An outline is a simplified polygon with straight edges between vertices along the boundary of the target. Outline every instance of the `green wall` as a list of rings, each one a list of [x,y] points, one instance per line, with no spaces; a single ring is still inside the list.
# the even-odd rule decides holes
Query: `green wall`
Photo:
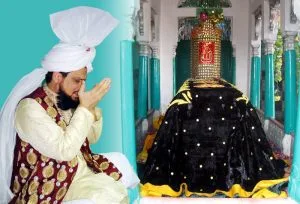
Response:
[[[0,83],[0,104],[1,108],[9,93],[19,79],[23,76],[39,66],[41,61],[44,56],[58,41],[51,29],[49,21],[49,14],[76,6],[91,6],[100,8],[108,11],[115,17],[120,20],[120,24],[97,48],[97,54],[93,63],[94,71],[88,75],[87,83],[89,88],[104,77],[108,77],[112,78],[112,85],[110,91],[101,102],[99,106],[103,109],[104,121],[104,127],[100,142],[93,146],[93,150],[99,152],[118,151],[122,151],[120,104],[120,40],[126,40],[127,32],[124,22],[127,20],[124,18],[129,16],[129,10],[132,5],[132,0],[97,0],[41,0],[20,1],[14,0],[2,0],[0,3],[1,12],[0,13],[0,23],[1,27],[0,38],[0,47],[1,70],[2,73]]]
[[[178,93],[177,92],[184,82],[186,80],[191,76],[190,72],[191,56],[191,51],[190,49],[191,45],[191,41],[189,40],[182,40],[178,42],[178,43],[176,51],[175,64],[176,68],[175,79],[175,86],[176,86],[174,95],[175,94]]]

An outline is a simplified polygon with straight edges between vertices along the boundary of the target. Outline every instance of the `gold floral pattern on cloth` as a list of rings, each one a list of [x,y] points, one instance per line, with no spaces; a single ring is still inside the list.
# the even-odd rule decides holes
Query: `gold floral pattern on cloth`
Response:
[[[101,157],[98,155],[93,155],[93,157],[92,155],[93,159],[97,160]]]
[[[41,160],[44,162],[48,162],[49,160],[49,158],[43,155],[41,155]]]
[[[71,168],[75,168],[73,167],[77,166],[78,162],[77,157],[73,158],[70,162],[69,160],[68,164]]]
[[[33,195],[31,194],[36,193],[39,185],[39,182],[37,180],[33,180],[29,185],[28,192],[29,195]]]
[[[48,204],[52,203],[48,200],[45,200],[40,203],[42,204]]]
[[[48,115],[52,118],[56,118],[57,114],[58,114],[56,110],[55,109],[55,108],[49,106],[46,111],[47,111]]]
[[[103,162],[101,163],[100,164],[100,169],[103,171],[107,169],[108,169],[109,165],[109,163],[107,162]]]
[[[176,104],[178,105],[189,104],[191,103],[192,97],[190,93],[190,91],[188,91],[185,93],[181,92],[180,95],[181,93],[181,98],[178,97],[178,98],[173,101],[172,102],[169,106],[170,107]]]
[[[28,145],[28,143],[23,141],[21,141],[21,146],[23,147],[27,147]]]
[[[61,119],[58,123],[59,126],[65,131],[67,126],[65,122],[62,120]]]
[[[44,101],[45,99],[45,101],[48,106],[53,106],[57,104],[57,98],[58,94],[54,92],[50,89],[49,88],[47,85],[48,84],[44,84],[43,86],[43,90],[46,94]],[[49,100],[51,100],[52,103],[49,103],[52,105],[50,105],[46,102]]]
[[[34,99],[40,104],[42,103],[42,99],[38,97]]]
[[[187,79],[180,88],[177,93],[177,94],[185,91],[190,91],[189,83]]]
[[[26,194],[28,187],[28,183],[26,182],[22,189],[22,194],[25,195],[26,195]]]
[[[106,157],[100,154],[98,154],[92,155],[89,148],[87,148],[89,143],[88,144],[88,140],[86,140],[85,145],[82,146],[81,151],[86,161],[88,166],[96,173],[104,173],[109,176],[115,179],[115,180],[119,180],[122,176],[121,172],[115,167],[113,163],[109,161]],[[117,174],[112,174],[115,173]]]
[[[50,107],[54,106],[54,104],[52,100],[47,96],[44,98],[45,103]]]
[[[109,177],[110,175],[113,179],[118,180],[120,178],[120,174],[116,172],[111,172],[113,173],[110,173]]]
[[[245,95],[243,94],[242,96],[236,99],[236,101],[244,100],[247,105],[249,101],[249,98]]]
[[[27,157],[27,162],[31,165],[32,165],[36,164],[37,160],[37,155],[33,152],[32,148],[29,153],[27,153],[26,159]]]
[[[28,204],[37,204],[38,202],[38,195],[36,194],[34,194],[30,196],[29,199]]]
[[[25,204],[26,202],[25,203],[24,199],[19,198],[16,200],[16,204]]]
[[[83,156],[87,162],[92,162],[93,160],[92,156],[90,156],[92,155],[86,152],[85,153],[84,151]]]
[[[57,176],[57,180],[60,182],[66,181],[65,180],[67,177],[67,173],[65,169],[66,168],[62,168],[58,171]]]
[[[50,165],[47,165],[47,166],[43,168],[42,173],[42,175],[45,177],[43,178],[48,178],[52,177],[54,173],[54,169],[52,165],[48,164]]]
[[[16,176],[14,180],[13,187],[13,193],[18,193],[20,190],[20,186],[21,188],[19,181],[18,182],[18,177]]]
[[[29,171],[23,164],[22,166],[19,170],[19,175],[20,173],[21,178],[25,179],[26,178],[29,176]]]
[[[50,180],[50,181],[45,182],[42,187],[42,194],[44,195],[48,195],[52,193],[54,189],[55,183],[54,185],[54,180]]]
[[[66,125],[68,125],[69,124],[72,117],[73,113],[71,109],[67,110],[62,110],[58,108],[57,103],[57,98],[58,94],[49,89],[49,87],[45,84],[43,87],[43,89],[47,95],[47,100],[48,100],[52,101],[48,104],[46,105],[52,104],[54,105],[50,105],[54,107],[55,107],[60,115],[63,119]],[[62,128],[65,126],[61,126]]]
[[[20,151],[15,152],[15,157],[17,154],[17,160],[14,160],[14,165],[13,169],[16,169],[12,175],[14,179],[11,185],[11,189],[15,195],[10,203],[53,203],[55,200],[58,204],[61,203],[77,170],[78,166],[77,158],[69,162],[56,160],[41,154],[28,143],[21,140],[17,134],[16,148]],[[46,95],[42,88],[39,88],[26,98],[31,98],[33,99],[40,98],[40,103],[50,117],[52,117],[55,122],[62,127],[66,127],[66,124],[51,98]]]
[[[19,162],[21,159],[21,154],[22,153],[18,152],[18,157],[17,161]]]
[[[56,200],[61,200],[65,195],[67,191],[67,189],[65,186],[61,188],[57,191],[56,195],[55,199],[56,197]]]

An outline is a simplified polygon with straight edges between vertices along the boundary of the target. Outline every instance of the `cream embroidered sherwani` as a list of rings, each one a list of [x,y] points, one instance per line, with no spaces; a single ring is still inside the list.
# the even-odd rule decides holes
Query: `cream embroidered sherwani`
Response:
[[[74,111],[71,110],[65,111],[58,109],[67,124],[65,130],[58,126],[36,100],[28,98],[20,101],[16,111],[15,126],[19,136],[22,140],[31,144],[37,151],[46,156],[57,160],[66,161],[72,160],[76,156],[78,160],[78,168],[74,178],[66,195],[64,201],[80,199],[88,199],[98,203],[128,203],[127,191],[125,187],[120,181],[116,181],[112,178],[103,173],[96,174],[89,169],[80,151],[80,148],[84,142],[86,136],[90,143],[94,143],[98,140],[102,130],[102,115],[100,109],[96,108],[95,112],[95,116],[85,108],[79,107]],[[45,85],[44,88],[45,92],[55,105],[57,104],[56,98],[57,94],[53,92]]]

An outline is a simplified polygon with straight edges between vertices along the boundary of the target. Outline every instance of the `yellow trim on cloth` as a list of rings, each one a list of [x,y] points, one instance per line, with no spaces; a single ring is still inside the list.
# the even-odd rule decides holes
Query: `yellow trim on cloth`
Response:
[[[199,196],[208,197],[212,197],[219,193],[221,193],[231,198],[237,195],[240,197],[247,198],[251,197],[254,198],[286,198],[288,194],[284,191],[281,191],[280,194],[275,193],[269,190],[268,188],[281,183],[288,181],[288,177],[280,179],[272,180],[263,180],[257,183],[251,192],[245,190],[238,184],[233,185],[231,189],[228,191],[217,190],[213,193],[205,193],[191,192],[189,191],[186,183],[182,183],[178,192],[173,190],[170,186],[166,185],[157,186],[147,183],[143,185],[141,184],[140,192],[141,196],[155,196],[160,197],[164,195],[174,197],[179,197],[184,191],[186,196],[190,196],[194,194]]]

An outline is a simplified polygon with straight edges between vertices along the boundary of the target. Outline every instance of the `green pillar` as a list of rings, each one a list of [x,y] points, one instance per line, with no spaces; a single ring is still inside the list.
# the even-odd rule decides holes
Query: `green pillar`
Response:
[[[236,85],[236,49],[234,44],[233,47],[233,52],[232,59],[233,57],[232,62],[232,84]]]
[[[176,68],[176,52],[177,46],[174,46],[173,51],[173,57],[172,61],[173,69],[173,96],[175,96],[177,92],[177,88],[176,86],[177,82],[176,73],[177,69]]]
[[[260,84],[261,66],[261,61],[259,49],[260,49],[260,45],[258,46],[253,46],[253,56],[251,62],[251,83],[250,94],[250,98],[251,102],[255,108],[259,108],[260,106]]]
[[[295,133],[296,123],[296,110],[297,104],[296,97],[297,93],[296,88],[296,55],[294,47],[296,32],[287,32],[285,36],[284,35],[285,45],[285,55],[284,53],[285,61],[284,59],[285,65],[285,70],[284,74],[285,78],[284,82],[285,92],[284,90],[285,95],[284,104],[285,102],[284,117],[284,124],[285,134],[291,134]]]
[[[176,57],[173,57],[172,64],[173,62],[173,96],[175,96],[177,91],[176,88],[177,90],[176,83]]]
[[[122,133],[122,149],[123,153],[128,159],[133,168],[137,173],[136,157],[136,153],[135,149],[136,144],[135,137],[135,130],[134,111],[133,78],[133,41],[121,41],[121,75],[120,77],[121,81],[121,111]],[[138,196],[138,188],[136,187],[135,189],[131,189],[129,192],[130,201],[134,201]]]
[[[294,149],[291,174],[289,181],[288,192],[290,197],[297,201],[299,204],[300,202],[300,170],[299,172],[300,166],[300,94],[298,94],[298,98],[297,115],[296,128],[296,132],[294,140]],[[300,91],[300,87],[299,85],[299,89]]]
[[[276,41],[266,41],[265,44],[265,70],[265,119],[275,119],[275,109],[274,90],[274,42]]]
[[[157,48],[154,48],[153,51],[153,57],[151,60],[151,109],[158,110],[160,110],[160,61],[158,57],[157,50]]]
[[[138,119],[144,119],[147,117],[148,105],[148,73],[150,60],[149,62],[149,56],[150,52],[149,45],[145,44],[141,44],[140,47],[139,66],[139,78],[138,97]]]

